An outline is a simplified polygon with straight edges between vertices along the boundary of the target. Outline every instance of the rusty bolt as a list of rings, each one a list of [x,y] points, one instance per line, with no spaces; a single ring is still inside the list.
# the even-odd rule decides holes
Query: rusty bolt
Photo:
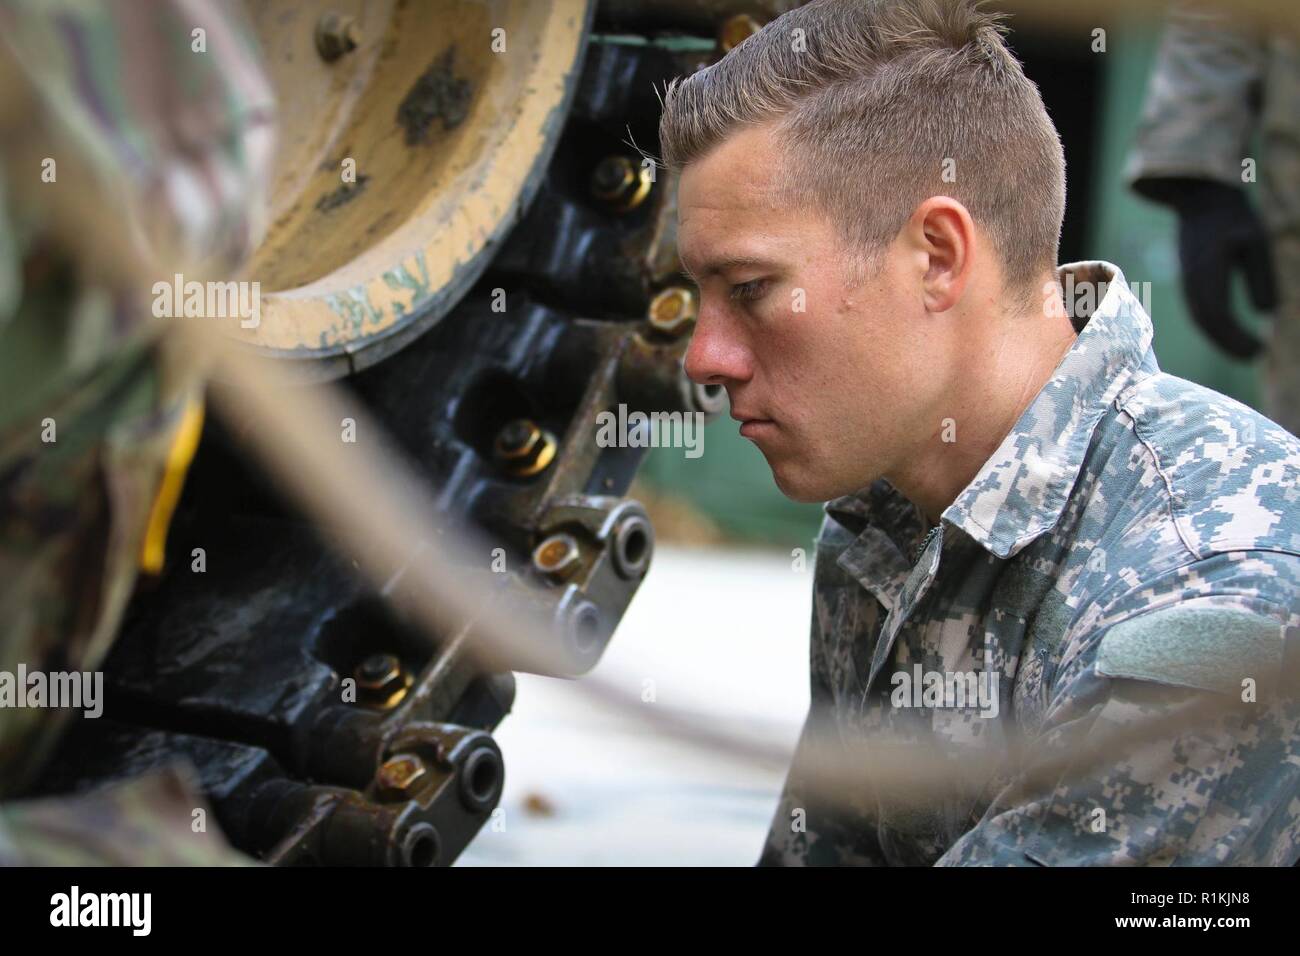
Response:
[[[554,458],[557,446],[555,438],[528,419],[518,419],[508,423],[498,432],[494,444],[494,451],[499,461],[513,474],[519,476],[533,475],[545,469]]]
[[[692,290],[682,286],[674,286],[665,289],[656,294],[650,303],[647,316],[649,323],[655,330],[671,336],[681,335],[696,318],[697,312],[696,296]]]
[[[367,703],[377,704],[385,709],[395,706],[405,695],[411,683],[410,675],[406,673],[397,657],[388,653],[376,653],[367,657],[355,668],[354,673],[358,688],[364,696]]]
[[[376,780],[381,789],[392,792],[403,793],[409,790],[428,772],[422,759],[417,754],[396,754],[386,760],[377,771]]]
[[[567,578],[581,565],[581,555],[577,542],[571,535],[562,533],[552,535],[543,540],[533,552],[532,559],[535,567],[541,572],[557,580]]]
[[[593,195],[602,200],[616,200],[622,198],[635,182],[636,172],[631,160],[627,156],[616,155],[607,157],[598,164],[592,176],[591,187]]]
[[[495,451],[501,459],[517,459],[526,457],[534,451],[537,445],[542,439],[542,432],[535,423],[527,419],[516,419],[505,425],[498,433],[495,444]]]
[[[331,62],[356,49],[360,44],[362,35],[359,25],[353,17],[333,12],[327,12],[321,17],[316,26],[315,41],[318,52],[325,61]]]
[[[760,31],[763,27],[755,18],[748,14],[741,13],[731,16],[722,23],[719,29],[718,36],[719,47],[724,54],[728,52],[750,36]]]
[[[649,166],[637,167],[629,157],[622,155],[612,155],[601,161],[594,170],[591,181],[591,194],[617,211],[626,212],[638,207],[649,193],[653,180],[653,169]]]
[[[369,690],[378,690],[383,688],[387,683],[400,676],[400,663],[395,655],[383,653],[370,655],[357,666],[355,675],[359,686]]]

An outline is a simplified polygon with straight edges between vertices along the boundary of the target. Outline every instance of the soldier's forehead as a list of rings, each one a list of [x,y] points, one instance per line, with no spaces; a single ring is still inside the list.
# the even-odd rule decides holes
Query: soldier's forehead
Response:
[[[782,205],[781,187],[784,181],[786,163],[768,127],[762,126],[733,133],[683,169],[679,189],[679,209],[684,215],[688,209],[707,210],[771,210]]]
[[[688,270],[701,278],[710,273],[750,265],[769,265],[788,257],[813,239],[818,225],[805,210],[783,208],[775,194],[736,189],[728,182],[715,191],[685,191],[679,203],[678,248],[679,257]]]

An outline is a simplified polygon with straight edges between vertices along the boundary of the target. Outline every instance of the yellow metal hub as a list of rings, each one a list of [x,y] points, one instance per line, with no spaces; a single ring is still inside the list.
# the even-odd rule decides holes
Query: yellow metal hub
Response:
[[[590,28],[591,0],[406,3],[393,0],[251,0],[247,3],[279,101],[279,147],[272,189],[271,225],[245,276],[261,283],[261,324],[231,333],[278,357],[308,360],[316,377],[336,377],[370,364],[400,347],[447,312],[481,273],[538,182],[559,135]],[[332,39],[322,57],[321,30]]]

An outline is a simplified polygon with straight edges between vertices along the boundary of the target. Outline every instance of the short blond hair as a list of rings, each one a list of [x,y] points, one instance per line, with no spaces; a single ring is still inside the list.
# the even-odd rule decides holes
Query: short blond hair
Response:
[[[773,121],[786,165],[781,194],[786,203],[810,203],[828,215],[865,265],[894,238],[918,205],[931,195],[948,195],[963,203],[1002,256],[1007,286],[1021,288],[1055,267],[1065,200],[1065,167],[1062,146],[1038,90],[1004,42],[1002,20],[969,0],[816,0],[779,17],[710,66],[666,86],[659,142],[666,167],[677,170],[699,159],[736,130]]]

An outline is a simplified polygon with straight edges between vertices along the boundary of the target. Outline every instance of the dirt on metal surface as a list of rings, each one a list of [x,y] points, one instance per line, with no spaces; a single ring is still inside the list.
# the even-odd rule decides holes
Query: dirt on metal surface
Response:
[[[407,146],[424,145],[432,141],[432,129],[435,121],[441,120],[443,132],[451,131],[467,117],[473,93],[472,83],[467,79],[455,77],[453,70],[455,47],[449,47],[420,76],[399,105],[397,122],[404,129]]]
[[[335,190],[322,196],[315,205],[316,210],[322,212],[329,212],[346,204],[361,194],[370,178],[368,175],[360,174],[354,183],[345,183]]]
[[[283,113],[269,230],[247,267],[248,277],[262,283],[262,322],[255,328],[231,330],[233,335],[275,356],[302,361],[303,371],[329,378],[364,368],[407,343],[456,304],[488,262],[547,167],[561,127],[559,122],[581,66],[595,0],[439,0],[245,0]],[[331,14],[352,16],[361,27],[358,46],[330,62],[322,58],[315,42],[317,24]],[[528,54],[500,56],[489,45],[490,30],[498,26]],[[358,181],[339,180],[349,159]]]

